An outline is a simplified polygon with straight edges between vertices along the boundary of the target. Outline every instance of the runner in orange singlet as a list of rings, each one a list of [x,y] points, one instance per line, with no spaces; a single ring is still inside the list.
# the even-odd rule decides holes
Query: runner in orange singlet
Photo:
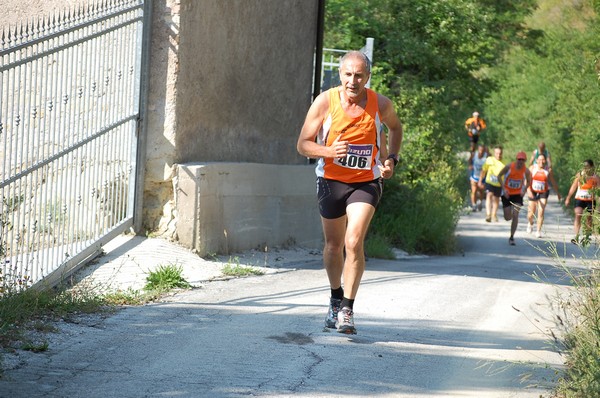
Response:
[[[574,213],[575,211],[574,228],[575,236],[570,242],[577,244],[581,243],[579,236],[583,211],[586,210],[589,214],[587,221],[587,226],[591,231],[592,225],[592,219],[596,205],[596,199],[595,192],[600,186],[600,179],[595,172],[594,162],[590,159],[584,160],[584,167],[575,177],[565,201],[565,206],[569,205],[571,197],[575,194]]]
[[[308,112],[297,143],[298,152],[307,157],[318,159],[316,170],[317,178],[317,194],[325,241],[323,259],[331,290],[331,294],[325,326],[337,329],[339,333],[355,334],[353,305],[365,267],[364,240],[370,223],[382,193],[382,178],[392,178],[403,136],[401,123],[396,114],[391,100],[366,88],[370,75],[370,61],[362,52],[351,51],[342,58],[339,70],[341,85],[322,93],[315,99]],[[384,134],[383,125],[388,128],[388,138]]]
[[[524,192],[530,188],[532,180],[531,171],[526,167],[527,155],[522,151],[517,153],[516,162],[512,162],[504,167],[499,174],[502,183],[503,191],[502,201],[505,220],[511,221],[511,233],[509,239],[509,244],[515,246],[514,236],[518,225],[518,218],[520,210],[523,205],[523,198]]]
[[[544,220],[545,209],[549,195],[549,183],[556,192],[560,202],[561,196],[558,190],[558,186],[555,180],[552,169],[546,169],[546,158],[544,154],[540,154],[537,158],[536,163],[529,168],[532,175],[532,183],[530,189],[528,189],[528,212],[527,216],[528,220],[527,233],[531,233],[533,229],[534,219],[537,211],[537,228],[536,237],[540,238],[542,235],[542,227]]]

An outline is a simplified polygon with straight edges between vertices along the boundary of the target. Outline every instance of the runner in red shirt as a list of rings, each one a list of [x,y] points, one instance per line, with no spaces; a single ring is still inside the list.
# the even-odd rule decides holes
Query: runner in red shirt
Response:
[[[499,176],[502,183],[503,191],[502,201],[505,221],[511,221],[511,233],[509,239],[509,244],[515,246],[514,235],[518,225],[518,218],[520,210],[523,205],[523,198],[524,192],[530,188],[532,180],[531,171],[526,167],[527,155],[522,151],[517,153],[516,159],[518,160],[507,165],[500,171]]]

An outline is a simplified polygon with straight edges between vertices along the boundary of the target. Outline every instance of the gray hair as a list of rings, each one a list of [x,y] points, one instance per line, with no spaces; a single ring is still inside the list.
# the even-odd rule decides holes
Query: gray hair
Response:
[[[360,51],[348,51],[340,60],[340,68],[344,63],[345,61],[351,58],[358,58],[364,61],[365,65],[366,65],[367,73],[371,73],[371,62],[367,55]]]

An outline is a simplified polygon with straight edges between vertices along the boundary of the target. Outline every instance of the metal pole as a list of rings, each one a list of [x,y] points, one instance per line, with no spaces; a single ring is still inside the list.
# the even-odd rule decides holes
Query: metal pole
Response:
[[[324,27],[325,0],[319,0],[318,5],[317,30],[315,52],[313,92],[313,100],[320,94],[321,90],[322,68],[323,47]]]
[[[133,229],[136,234],[142,234],[143,199],[144,189],[144,174],[146,155],[147,129],[148,119],[147,112],[147,108],[149,85],[149,71],[152,25],[152,12],[153,0],[145,0],[144,7],[143,30],[141,44],[142,47],[141,66],[140,70],[141,74],[139,88],[140,86],[139,113],[137,135],[137,149],[135,179],[135,190],[133,204]]]
[[[367,37],[365,46],[363,50],[364,54],[368,57],[371,62],[372,67],[374,63],[373,56],[374,38],[370,37]],[[370,88],[371,83],[371,79],[370,78],[366,85],[367,88]]]

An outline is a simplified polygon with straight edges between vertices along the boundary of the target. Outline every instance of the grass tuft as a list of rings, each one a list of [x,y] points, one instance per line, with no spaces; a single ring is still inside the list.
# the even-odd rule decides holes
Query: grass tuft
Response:
[[[146,279],[147,282],[143,290],[150,291],[165,292],[170,290],[179,288],[183,289],[187,289],[192,286],[183,278],[182,274],[183,270],[182,266],[171,264],[166,265],[161,265],[154,271],[149,272],[149,274]]]
[[[253,275],[259,276],[264,274],[264,272],[256,268],[248,266],[243,266],[239,264],[239,258],[233,258],[233,263],[231,257],[229,261],[222,270],[223,274],[227,276],[239,277],[243,277]]]

